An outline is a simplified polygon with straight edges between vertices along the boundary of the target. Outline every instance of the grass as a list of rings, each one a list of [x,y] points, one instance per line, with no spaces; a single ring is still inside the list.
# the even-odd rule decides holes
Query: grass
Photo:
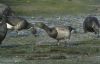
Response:
[[[16,14],[21,15],[26,15],[31,16],[29,15],[34,16],[43,16],[54,15],[58,15],[73,14],[78,14],[85,13],[89,13],[92,11],[90,10],[95,8],[87,5],[89,5],[88,1],[84,0],[86,1],[79,0],[73,1],[75,0],[70,1],[66,0],[54,0],[56,1],[52,0],[19,0],[21,1],[15,0],[1,0],[1,2],[5,3],[11,6],[12,8],[16,13]],[[95,1],[91,2],[92,3]]]
[[[0,52],[1,55],[7,55],[12,54],[10,55],[15,54],[19,55],[22,54],[29,54],[33,53],[34,54],[39,54],[37,55],[41,54],[45,54],[43,55],[48,54],[46,55],[54,53],[56,53],[54,54],[58,53],[73,54],[71,55],[75,54],[76,56],[76,54],[81,55],[90,55],[99,54],[100,52],[100,47],[99,46],[100,42],[99,44],[100,40],[99,39],[95,40],[89,40],[91,39],[87,40],[78,42],[73,44],[74,43],[70,44],[66,45],[68,46],[64,46],[50,45],[35,45],[36,39],[38,39],[33,37],[33,36],[28,36],[27,38],[25,37],[15,37],[17,38],[9,37],[11,38],[8,37],[7,36],[4,42],[4,44],[6,44],[6,46],[4,45],[5,46],[1,46],[0,50],[3,52]],[[5,42],[9,43],[8,44],[8,46],[6,43]],[[46,43],[48,43],[47,41]]]
[[[100,40],[99,39],[93,40],[94,39],[89,39],[82,41],[76,42],[76,44],[69,44],[65,47],[63,46],[51,45],[35,45],[36,41],[39,37],[35,38],[33,36],[29,35],[29,37],[28,35],[26,39],[26,37],[22,37],[18,36],[19,37],[13,37],[7,36],[3,43],[3,44],[0,48],[0,58],[5,58],[10,60],[9,58],[17,58],[21,60],[17,62],[15,64],[26,64],[30,63],[31,64],[42,64],[42,63],[46,64],[44,63],[49,64],[67,64],[65,63],[72,64],[76,64],[74,63],[79,64],[77,63],[81,64],[79,63],[83,64],[81,63],[85,64],[83,63],[88,64],[93,64],[94,61],[95,63],[97,62],[93,59],[95,59],[94,57],[98,55],[99,57],[100,53],[100,46],[99,48],[100,42],[99,44]],[[50,44],[50,42],[46,42],[44,43],[48,43]],[[6,60],[5,64],[7,62]],[[13,60],[15,59],[11,59]],[[15,60],[17,61],[17,59]],[[15,63],[11,62],[13,63],[13,64]],[[96,46],[98,47],[95,47]]]

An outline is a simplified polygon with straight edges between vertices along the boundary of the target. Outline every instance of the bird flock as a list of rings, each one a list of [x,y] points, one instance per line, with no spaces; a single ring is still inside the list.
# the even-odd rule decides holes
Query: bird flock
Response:
[[[18,31],[25,29],[31,29],[31,32],[35,37],[37,32],[36,26],[37,27],[41,29],[42,29],[47,32],[48,36],[56,40],[57,40],[58,45],[59,45],[59,41],[62,40],[64,40],[64,42],[68,42],[66,41],[69,40],[71,36],[73,30],[74,31],[77,33],[76,28],[75,28],[71,26],[60,26],[50,27],[44,23],[42,22],[37,22],[34,24],[30,23],[25,19],[21,17],[17,17],[14,13],[15,13],[9,6],[4,4],[0,4],[0,44],[1,44],[3,40],[4,40],[8,30],[12,30],[17,32],[18,34]],[[99,36],[99,31],[100,25],[99,21],[96,17],[92,16],[89,16],[85,18],[83,23],[83,27],[84,33],[91,32],[93,32],[98,38]]]

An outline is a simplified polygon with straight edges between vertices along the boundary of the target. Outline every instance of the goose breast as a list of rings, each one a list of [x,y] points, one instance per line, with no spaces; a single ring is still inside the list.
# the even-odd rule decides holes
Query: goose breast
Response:
[[[57,33],[58,31],[57,38],[58,39],[62,39],[69,38],[70,34],[70,31],[68,29],[60,27],[56,27]]]

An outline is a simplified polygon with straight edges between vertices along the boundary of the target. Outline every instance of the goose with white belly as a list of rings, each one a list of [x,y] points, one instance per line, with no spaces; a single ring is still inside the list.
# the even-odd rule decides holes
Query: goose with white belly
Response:
[[[6,18],[9,20],[6,21],[7,27],[7,29],[14,30],[18,33],[18,31],[25,29],[31,29],[32,34],[35,36],[37,32],[36,29],[33,24],[29,23],[26,19],[19,17],[10,17]]]
[[[73,30],[75,29],[70,26],[64,27],[53,27],[51,28],[46,25],[42,22],[38,22],[37,24],[36,22],[36,26],[38,26],[40,28],[45,30],[50,37],[56,39],[58,42],[58,46],[59,44],[60,39],[61,40],[70,39],[72,29]]]

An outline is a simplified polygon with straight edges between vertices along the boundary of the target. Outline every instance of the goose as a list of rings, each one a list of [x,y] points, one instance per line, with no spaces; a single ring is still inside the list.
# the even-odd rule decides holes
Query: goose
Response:
[[[87,16],[83,23],[83,27],[84,33],[90,32],[94,32],[95,34],[95,36],[96,34],[98,38],[99,36],[99,31],[100,25],[99,21],[96,17],[92,16],[88,16],[88,18]]]
[[[57,40],[59,46],[59,41],[61,40],[70,39],[71,35],[71,31],[75,29],[70,26],[64,27],[58,26],[60,27],[53,27],[51,28],[46,25],[42,22],[38,22],[37,24],[36,22],[36,26],[38,26],[40,28],[45,30],[49,36],[50,37]]]
[[[7,33],[7,26],[5,21],[6,21],[1,15],[0,17],[0,44],[2,44],[2,42],[5,38]]]
[[[25,29],[31,29],[32,34],[35,35],[37,31],[36,30],[36,29],[33,24],[30,23],[25,19],[21,17],[17,17],[13,16],[14,17],[8,17],[8,20],[6,21],[7,27],[7,29],[13,30],[17,32],[18,34],[18,31]]]

